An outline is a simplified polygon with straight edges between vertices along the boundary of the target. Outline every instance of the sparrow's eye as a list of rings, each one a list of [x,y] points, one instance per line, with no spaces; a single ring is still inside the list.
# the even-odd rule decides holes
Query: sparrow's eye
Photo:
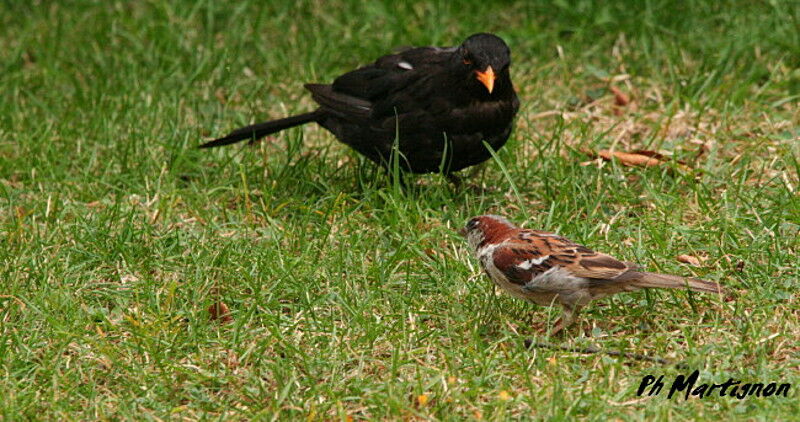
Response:
[[[473,219],[469,221],[467,225],[467,229],[470,230],[475,229],[478,225],[479,223],[477,219]]]
[[[464,57],[463,60],[463,64],[467,65],[471,65],[473,61],[468,58]]]

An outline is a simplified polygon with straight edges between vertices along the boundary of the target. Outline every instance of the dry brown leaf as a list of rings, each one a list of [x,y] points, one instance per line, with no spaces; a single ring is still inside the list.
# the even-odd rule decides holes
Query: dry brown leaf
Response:
[[[214,93],[216,98],[219,102],[219,103],[223,105],[227,103],[227,100],[224,92],[222,88],[218,88]]]
[[[620,106],[627,106],[630,102],[630,97],[615,86],[611,85],[609,89],[614,94],[615,98],[615,105]]]
[[[666,164],[672,160],[671,158],[655,151],[643,150],[636,150],[629,152],[602,150],[596,152],[588,150],[583,150],[586,154],[594,158],[598,157],[603,160],[608,161],[616,160],[623,165],[627,166],[652,167]],[[676,165],[683,170],[687,171],[691,168],[686,165],[683,161],[675,160]]]
[[[213,304],[209,306],[208,311],[210,315],[210,318],[212,321],[217,320],[224,324],[229,323],[233,321],[228,308],[224,303],[220,301]]]
[[[698,267],[701,265],[700,260],[700,259],[694,256],[685,254],[680,254],[682,255],[677,256],[677,260],[682,263],[690,264],[690,265]]]
[[[607,161],[611,161],[612,159],[616,159],[625,166],[642,166],[644,167],[657,166],[665,163],[660,160],[660,154],[649,151],[624,152],[616,151],[602,150],[597,153],[597,155]]]
[[[16,215],[19,220],[21,220],[26,217],[29,213],[29,211],[23,207],[18,205],[15,209]]]
[[[425,250],[424,248],[424,252],[429,258],[433,259],[436,259],[441,256],[441,253],[437,250],[433,248],[426,248]]]

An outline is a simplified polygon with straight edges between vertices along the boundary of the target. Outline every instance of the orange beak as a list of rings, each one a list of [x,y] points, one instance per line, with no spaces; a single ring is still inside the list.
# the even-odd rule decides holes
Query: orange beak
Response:
[[[496,76],[491,66],[488,66],[484,72],[476,71],[476,77],[487,89],[490,94],[492,93]]]

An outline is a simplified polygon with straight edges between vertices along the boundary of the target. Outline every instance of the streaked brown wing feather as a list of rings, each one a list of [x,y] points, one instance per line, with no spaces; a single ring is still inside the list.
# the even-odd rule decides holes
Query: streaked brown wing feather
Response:
[[[581,277],[595,279],[606,279],[611,280],[615,279],[626,272],[630,269],[625,263],[605,254],[598,253],[590,257],[583,257],[568,269],[575,275]]]
[[[521,285],[525,285],[538,275],[550,269],[553,266],[546,260],[538,264],[531,264],[521,267],[520,265],[527,262],[541,258],[543,256],[534,252],[536,251],[524,244],[510,242],[506,242],[506,245],[495,250],[493,256],[493,260],[495,267],[502,272],[511,283]]]
[[[522,230],[518,237],[520,241],[528,242],[532,247],[536,248],[541,256],[549,255],[552,257],[546,261],[552,266],[558,265],[567,269],[575,276],[592,279],[606,279],[613,280],[632,268],[625,263],[609,255],[597,252],[561,236],[548,232],[540,231]]]

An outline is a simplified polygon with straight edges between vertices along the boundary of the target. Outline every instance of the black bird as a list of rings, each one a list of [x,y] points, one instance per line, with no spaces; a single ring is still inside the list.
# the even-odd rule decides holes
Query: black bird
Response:
[[[492,34],[480,33],[469,37],[460,46],[447,48],[429,47],[413,48],[379,58],[373,63],[340,76],[331,85],[305,84],[320,107],[311,112],[247,126],[200,146],[204,148],[226,145],[245,140],[254,141],[267,135],[308,122],[315,122],[333,133],[339,140],[378,164],[388,166],[396,143],[399,150],[398,162],[401,168],[416,173],[442,172],[448,174],[482,162],[492,157],[483,140],[496,151],[505,144],[510,134],[519,105],[509,74],[510,50],[502,39]]]

